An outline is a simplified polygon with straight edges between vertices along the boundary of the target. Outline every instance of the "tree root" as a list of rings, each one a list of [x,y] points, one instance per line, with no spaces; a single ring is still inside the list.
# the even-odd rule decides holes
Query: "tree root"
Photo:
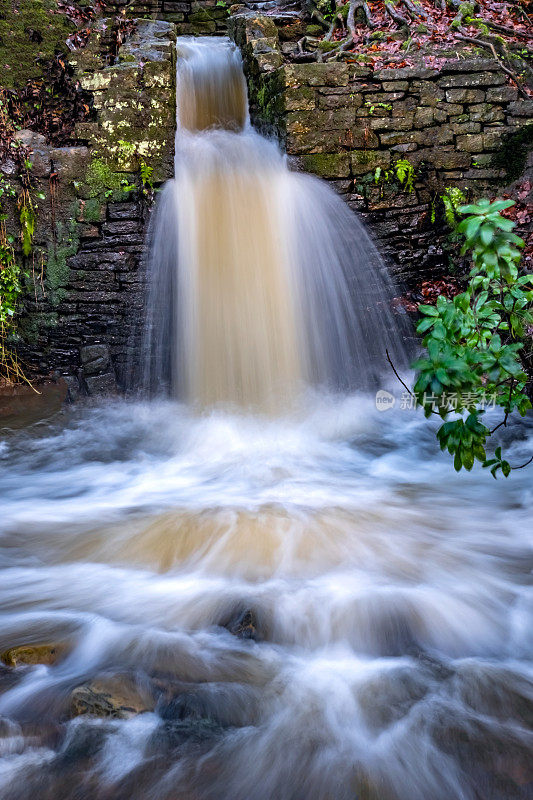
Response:
[[[331,41],[331,40],[336,29],[342,22],[342,18],[340,14],[335,16],[329,28],[329,29],[324,37],[323,41]]]
[[[421,5],[416,7],[411,0],[401,0],[402,5],[406,8],[413,18],[420,17],[426,19],[428,18],[428,14]]]
[[[529,40],[533,39],[533,33],[531,33],[524,31],[515,30],[483,18],[479,16],[480,21],[488,27],[494,30],[499,33],[506,35],[513,36],[524,39]]]
[[[350,0],[347,18],[347,27],[353,40],[356,36],[355,25],[355,14],[358,9],[362,9],[366,25],[370,28],[374,28],[375,24],[372,18],[370,10],[366,0]]]
[[[389,0],[385,0],[385,10],[386,12],[398,26],[405,28],[409,30],[410,26],[409,21],[398,12]]]

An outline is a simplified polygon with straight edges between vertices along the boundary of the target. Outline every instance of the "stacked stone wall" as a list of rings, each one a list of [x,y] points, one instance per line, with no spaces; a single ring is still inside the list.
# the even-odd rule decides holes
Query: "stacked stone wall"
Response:
[[[146,17],[175,23],[178,35],[221,35],[227,33],[227,20],[230,6],[221,0],[134,0],[130,2],[109,2],[105,4],[105,13],[110,15],[123,13],[130,17]]]
[[[418,66],[374,70],[357,62],[284,63],[273,19],[243,15],[231,20],[230,33],[243,50],[254,122],[277,135],[296,166],[328,180],[354,209],[364,214],[395,270],[408,281],[443,267],[442,227],[438,205],[438,196],[449,187],[459,187],[468,197],[492,194],[509,181],[510,167],[521,169],[512,159],[524,152],[523,142],[533,138],[533,101],[522,99],[494,60],[466,53],[460,57],[442,58],[437,69]],[[398,182],[396,163],[407,159],[414,173],[412,186]],[[515,148],[513,136],[522,143]]]
[[[173,175],[175,124],[175,28],[170,22],[137,20],[136,29],[120,50],[117,63],[106,67],[102,53],[104,40],[111,26],[105,19],[93,33],[88,47],[75,53],[71,61],[81,86],[93,95],[94,120],[77,124],[75,146],[55,148],[48,146],[43,135],[22,130],[17,137],[29,147],[34,197],[44,198],[36,202],[36,227],[32,255],[25,263],[28,275],[24,311],[19,327],[20,334],[19,353],[29,370],[45,374],[52,372],[65,376],[73,396],[80,392],[99,393],[125,386],[139,350],[144,289],[143,259],[145,235],[154,188]],[[13,208],[12,224],[16,230],[17,212]]]

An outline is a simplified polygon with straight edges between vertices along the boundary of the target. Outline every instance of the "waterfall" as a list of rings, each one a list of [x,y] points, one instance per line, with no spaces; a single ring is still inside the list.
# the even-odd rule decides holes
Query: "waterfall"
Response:
[[[219,403],[271,408],[286,406],[306,384],[331,389],[370,388],[384,368],[387,348],[399,366],[405,363],[402,331],[389,306],[394,291],[378,253],[362,223],[326,184],[311,176],[291,172],[276,143],[261,136],[251,127],[240,52],[226,39],[178,39],[175,178],[166,184],[159,201],[150,235],[149,291],[144,349],[144,386],[154,392],[166,392],[187,402],[207,405]]]

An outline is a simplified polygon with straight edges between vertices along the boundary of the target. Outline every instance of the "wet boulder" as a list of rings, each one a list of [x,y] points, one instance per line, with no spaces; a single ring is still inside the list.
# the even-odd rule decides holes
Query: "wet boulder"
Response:
[[[146,681],[128,674],[112,674],[99,676],[87,683],[77,687],[71,692],[70,705],[71,716],[89,715],[99,717],[111,717],[126,719],[139,714],[153,711],[156,705],[157,697],[153,687]]]
[[[67,647],[64,643],[58,644],[44,643],[46,644],[40,644],[22,645],[11,648],[3,652],[0,656],[1,661],[9,667],[17,667],[25,665],[35,665],[39,664],[48,665],[53,665],[66,655],[67,651]]]

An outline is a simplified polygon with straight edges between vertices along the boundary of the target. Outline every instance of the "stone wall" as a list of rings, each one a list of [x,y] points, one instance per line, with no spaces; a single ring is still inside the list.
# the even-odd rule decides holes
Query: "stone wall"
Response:
[[[125,0],[121,2],[105,2],[105,13],[110,15],[124,13],[129,17],[146,17],[168,21],[175,24],[178,35],[218,35],[225,34],[227,30],[227,20],[230,6],[221,0],[135,0],[129,2]]]
[[[278,31],[272,18],[241,15],[230,21],[230,34],[243,50],[254,122],[276,133],[296,166],[327,179],[354,209],[363,213],[396,271],[408,281],[435,268],[442,269],[444,256],[439,238],[442,228],[437,199],[446,187],[457,187],[474,196],[494,193],[499,185],[507,182],[507,171],[493,158],[506,144],[512,153],[512,135],[524,128],[533,111],[533,101],[521,99],[495,61],[466,53],[461,57],[443,58],[437,70],[421,66],[375,70],[358,63],[285,63],[279,46]],[[401,187],[396,176],[395,163],[406,158],[416,173],[412,191]]]
[[[26,260],[28,280],[24,314],[19,327],[23,339],[18,349],[26,365],[42,374],[54,371],[66,376],[72,393],[109,391],[124,385],[132,356],[138,351],[134,340],[140,330],[143,290],[143,243],[151,196],[150,182],[157,186],[172,175],[175,128],[175,30],[171,22],[140,20],[119,53],[117,63],[104,66],[105,39],[111,27],[104,19],[93,33],[88,47],[73,54],[72,63],[82,87],[93,94],[94,120],[77,124],[75,146],[55,148],[47,146],[43,135],[21,130],[18,137],[31,151],[33,190],[37,214],[32,258]],[[140,172],[141,165],[149,184],[143,185]]]

